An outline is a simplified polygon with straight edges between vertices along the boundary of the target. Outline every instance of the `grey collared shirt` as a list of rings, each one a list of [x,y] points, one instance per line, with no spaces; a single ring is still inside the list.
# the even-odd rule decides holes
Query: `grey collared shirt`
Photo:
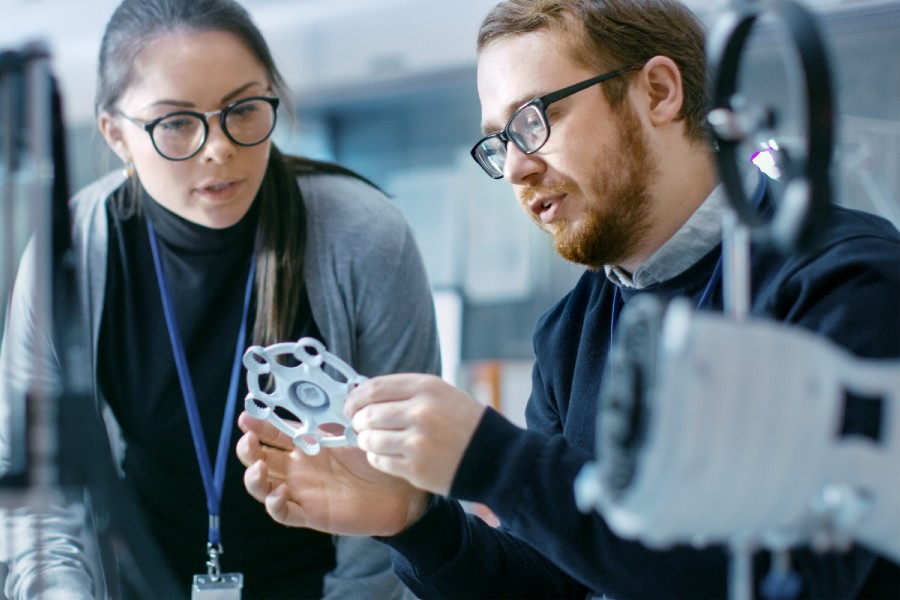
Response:
[[[722,240],[722,217],[727,205],[727,199],[721,182],[713,190],[701,206],[697,209],[677,232],[632,274],[614,265],[605,265],[605,272],[609,280],[618,286],[641,289],[677,276],[694,264]]]

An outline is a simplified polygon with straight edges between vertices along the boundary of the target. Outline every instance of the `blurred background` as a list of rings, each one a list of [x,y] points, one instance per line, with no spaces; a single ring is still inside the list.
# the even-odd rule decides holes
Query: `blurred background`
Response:
[[[444,347],[444,376],[521,423],[522,408],[530,390],[531,332],[537,317],[565,293],[582,271],[558,258],[541,232],[522,216],[508,184],[486,178],[467,153],[480,134],[480,109],[476,90],[474,41],[479,23],[495,0],[243,0],[267,39],[292,91],[293,122],[281,115],[276,141],[284,151],[340,162],[377,183],[400,206],[415,229],[435,295]],[[834,171],[838,202],[881,214],[900,226],[900,0],[807,0],[806,5],[818,15],[828,45],[839,110],[837,158]],[[64,96],[72,186],[74,190],[119,165],[96,131],[93,107],[96,58],[102,31],[117,2],[113,0],[0,0],[0,49],[40,39],[49,46]],[[741,86],[748,96],[775,106],[783,122],[802,121],[805,102],[800,84],[791,74],[791,60],[775,31],[751,36]],[[692,0],[687,3],[712,27],[729,4],[717,0]]]

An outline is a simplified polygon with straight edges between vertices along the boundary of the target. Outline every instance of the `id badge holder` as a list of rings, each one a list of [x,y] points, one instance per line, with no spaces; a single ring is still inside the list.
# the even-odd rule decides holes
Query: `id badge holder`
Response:
[[[207,574],[195,575],[193,580],[191,600],[240,600],[243,586],[243,575],[240,573],[225,573],[217,576]]]
[[[219,555],[223,552],[221,544],[207,544],[208,561],[207,563],[208,573],[194,575],[191,596],[191,600],[240,600],[243,586],[243,575],[239,573],[220,573]]]

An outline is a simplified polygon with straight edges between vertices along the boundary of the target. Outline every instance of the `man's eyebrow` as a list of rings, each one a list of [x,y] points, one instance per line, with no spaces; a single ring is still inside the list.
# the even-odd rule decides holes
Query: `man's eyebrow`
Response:
[[[531,93],[523,94],[518,98],[508,103],[504,114],[508,115],[505,119],[502,124],[498,124],[488,121],[482,123],[482,134],[489,135],[501,131],[513,114],[519,109],[530,102],[540,97],[537,93]]]

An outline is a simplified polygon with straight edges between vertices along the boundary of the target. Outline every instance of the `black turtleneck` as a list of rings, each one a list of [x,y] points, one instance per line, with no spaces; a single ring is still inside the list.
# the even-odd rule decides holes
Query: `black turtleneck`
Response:
[[[210,460],[214,463],[229,384],[258,216],[257,201],[237,224],[223,229],[207,228],[179,217],[145,195],[140,213],[126,216],[112,202],[108,203],[109,249],[106,296],[99,342],[98,376],[101,390],[121,425],[127,444],[124,471],[138,492],[160,548],[188,594],[192,575],[206,572],[207,513],[206,499],[163,312],[146,223],[148,217],[153,224],[196,395]],[[242,486],[243,469],[233,452],[240,431],[234,426],[229,452],[221,512],[223,570],[244,572],[244,597],[320,597],[323,574],[334,567],[334,550],[329,536],[306,530],[288,529],[276,524]],[[293,330],[321,339],[306,302]],[[247,392],[245,374],[242,369],[235,414],[229,417],[236,420]],[[255,306],[251,305],[247,325],[248,347]]]

